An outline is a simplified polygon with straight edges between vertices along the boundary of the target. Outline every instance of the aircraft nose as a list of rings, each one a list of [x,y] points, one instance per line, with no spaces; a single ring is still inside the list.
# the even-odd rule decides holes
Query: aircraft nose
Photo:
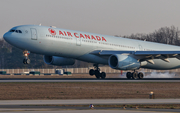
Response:
[[[6,32],[3,36],[4,40],[6,40],[7,34]]]
[[[8,42],[10,36],[9,33],[5,33],[3,36],[4,40]]]

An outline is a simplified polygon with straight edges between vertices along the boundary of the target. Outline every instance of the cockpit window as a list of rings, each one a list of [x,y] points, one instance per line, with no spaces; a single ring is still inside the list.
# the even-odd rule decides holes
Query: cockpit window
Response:
[[[16,31],[12,29],[11,31],[10,29],[10,32],[14,32]]]
[[[22,33],[21,29],[20,31],[19,29],[19,33]]]
[[[22,33],[22,31],[21,30],[17,30],[11,29],[10,32]]]

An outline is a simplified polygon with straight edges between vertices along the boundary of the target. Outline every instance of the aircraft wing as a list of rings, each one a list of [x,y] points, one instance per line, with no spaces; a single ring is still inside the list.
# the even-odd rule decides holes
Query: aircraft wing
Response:
[[[97,50],[90,53],[92,54],[102,56],[109,56],[115,54],[126,54],[131,55],[135,58],[140,61],[147,61],[152,64],[154,64],[153,59],[162,59],[163,61],[170,62],[168,58],[176,58],[180,60],[180,51],[118,51],[114,50],[116,51],[108,50]]]

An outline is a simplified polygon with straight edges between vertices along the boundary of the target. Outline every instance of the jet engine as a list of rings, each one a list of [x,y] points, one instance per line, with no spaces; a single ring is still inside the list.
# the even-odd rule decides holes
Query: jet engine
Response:
[[[132,57],[127,55],[115,54],[113,56],[112,54],[109,58],[108,62],[110,67],[114,69],[125,70],[130,70],[139,69],[141,65],[139,61],[136,59]]]
[[[75,60],[70,58],[59,57],[55,56],[48,56],[44,55],[44,59],[43,57],[45,63],[51,65],[63,66],[68,65],[73,65],[75,62]]]

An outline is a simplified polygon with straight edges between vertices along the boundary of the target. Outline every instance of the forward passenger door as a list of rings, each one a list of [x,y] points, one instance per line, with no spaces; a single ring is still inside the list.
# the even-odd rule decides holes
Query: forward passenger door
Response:
[[[37,40],[38,36],[37,35],[37,30],[35,28],[31,28],[31,39],[33,40]]]

